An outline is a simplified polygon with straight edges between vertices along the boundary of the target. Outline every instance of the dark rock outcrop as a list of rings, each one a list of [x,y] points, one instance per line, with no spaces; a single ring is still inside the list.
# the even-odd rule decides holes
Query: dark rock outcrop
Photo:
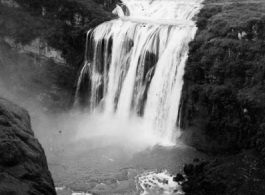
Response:
[[[194,172],[194,165],[192,164],[185,164],[184,167],[184,173],[188,176],[192,175]]]
[[[236,155],[229,156],[216,158],[210,162],[205,161],[198,163],[194,166],[194,172],[188,176],[186,181],[181,184],[184,192],[188,195],[204,195],[208,194],[221,195],[233,195],[237,194],[244,195],[256,195],[265,194],[264,177],[265,179],[264,163],[257,152],[254,150],[247,150],[249,151],[244,151]]]
[[[184,181],[185,179],[183,175],[179,173],[175,176],[177,177],[173,177],[173,181],[178,182]]]
[[[34,136],[33,132],[31,129],[30,118],[27,111],[8,101],[0,97],[0,195],[51,195],[56,195],[54,184],[50,172],[49,172],[45,154],[43,149],[38,141]]]

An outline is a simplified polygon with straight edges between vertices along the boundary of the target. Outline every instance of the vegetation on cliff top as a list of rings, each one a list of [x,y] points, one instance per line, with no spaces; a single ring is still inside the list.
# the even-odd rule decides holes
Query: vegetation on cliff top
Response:
[[[234,4],[223,6],[209,5],[204,7],[198,15],[198,30],[195,39],[190,44],[190,54],[186,68],[182,112],[182,127],[185,129],[198,129],[193,132],[203,136],[196,138],[195,145],[199,148],[210,151],[236,152],[242,149],[258,148],[265,158],[265,122],[264,118],[265,110],[265,24],[265,4],[259,3],[254,4]],[[200,128],[202,132],[198,133]]]

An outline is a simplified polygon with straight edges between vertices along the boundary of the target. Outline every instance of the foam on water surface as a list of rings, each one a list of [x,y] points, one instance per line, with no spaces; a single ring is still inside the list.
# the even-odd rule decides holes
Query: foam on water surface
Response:
[[[133,194],[148,195],[178,195],[185,194],[182,190],[180,184],[174,181],[173,180],[173,176],[169,174],[166,170],[158,172],[156,171],[146,171],[141,174],[139,174],[135,177],[136,185],[138,189],[136,193],[135,191]],[[62,187],[56,187],[56,192],[60,195],[67,195],[65,194],[74,195],[91,195],[94,193],[84,192],[80,192],[82,191],[76,192],[64,186]],[[101,183],[97,185],[100,186],[104,186],[107,184]],[[116,182],[120,183],[119,181]]]
[[[93,195],[93,194],[86,192],[75,192],[72,190],[64,186],[60,187],[57,187],[55,188],[58,195]]]
[[[184,194],[184,193],[181,188],[181,187],[177,182],[173,181],[173,176],[171,175],[165,170],[165,171],[157,173],[158,172],[149,171],[145,172],[139,176],[138,181],[140,186],[143,190],[144,191],[140,194],[143,195],[173,195],[179,194],[177,195]]]

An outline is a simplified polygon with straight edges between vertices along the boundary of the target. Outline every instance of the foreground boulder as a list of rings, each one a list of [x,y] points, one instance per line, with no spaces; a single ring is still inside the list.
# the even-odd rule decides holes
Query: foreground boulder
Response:
[[[0,195],[43,195],[41,194],[50,195],[54,195],[56,194],[53,181],[50,172],[49,172],[45,154],[43,149],[38,141],[34,136],[34,134],[31,128],[30,119],[28,112],[14,104],[0,97]]]

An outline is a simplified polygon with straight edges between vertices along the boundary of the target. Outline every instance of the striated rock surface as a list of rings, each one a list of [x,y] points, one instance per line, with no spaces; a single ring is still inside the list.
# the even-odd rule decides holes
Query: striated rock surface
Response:
[[[53,181],[50,172],[49,172],[45,154],[43,149],[38,141],[34,136],[34,134],[31,128],[30,119],[28,112],[14,104],[0,97],[0,195],[43,195],[41,194],[50,195],[54,195],[56,194]]]
[[[10,7],[15,7],[16,8],[20,6],[13,0],[0,0],[0,4],[1,3]]]
[[[23,45],[20,43],[16,43],[14,39],[12,39],[5,37],[4,39],[12,48],[16,50],[20,53],[31,53],[39,56],[40,57],[46,58],[50,58],[54,60],[55,62],[60,63],[66,65],[66,61],[64,60],[62,56],[62,52],[51,47],[50,47],[46,41],[39,38],[37,38],[27,45]]]

